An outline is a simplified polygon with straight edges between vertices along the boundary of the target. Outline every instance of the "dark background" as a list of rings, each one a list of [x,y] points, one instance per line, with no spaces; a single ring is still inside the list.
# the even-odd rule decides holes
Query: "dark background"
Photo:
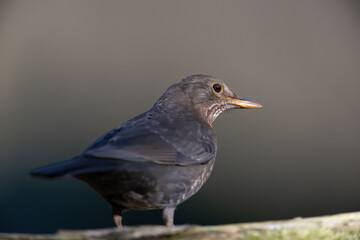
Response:
[[[85,184],[70,178],[50,182],[28,177],[31,168],[71,158],[80,153],[100,135],[149,108],[171,84],[190,74],[203,73],[219,77],[241,96],[256,100],[265,106],[262,110],[240,110],[221,115],[214,123],[218,138],[219,149],[213,174],[201,191],[179,207],[175,214],[175,224],[217,224],[291,218],[299,216],[311,216],[360,210],[360,14],[359,1],[260,1],[256,0],[238,1],[49,1],[44,0],[18,1],[0,1],[0,228],[0,232],[53,232],[59,229],[100,228],[113,226],[110,209],[106,202]],[[124,225],[161,224],[161,211],[131,211],[125,214]]]

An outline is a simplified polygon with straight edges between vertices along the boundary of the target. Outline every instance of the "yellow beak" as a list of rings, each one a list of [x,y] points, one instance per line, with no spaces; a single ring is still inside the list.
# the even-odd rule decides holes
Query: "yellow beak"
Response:
[[[229,104],[241,107],[241,108],[256,109],[264,107],[262,105],[248,99],[244,98],[239,99],[231,98],[225,98],[230,101],[227,103]]]

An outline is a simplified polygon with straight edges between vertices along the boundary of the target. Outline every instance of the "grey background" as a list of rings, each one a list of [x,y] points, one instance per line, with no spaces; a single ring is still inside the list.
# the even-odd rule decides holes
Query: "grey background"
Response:
[[[203,73],[219,77],[241,96],[255,100],[265,105],[263,110],[240,110],[221,115],[214,123],[218,138],[219,149],[213,174],[200,192],[179,207],[175,214],[175,224],[216,224],[310,216],[360,210],[360,21],[359,1],[253,1],[58,1],[35,0],[31,1],[0,1],[0,232],[53,232],[60,228],[93,228],[113,226],[110,209],[106,202],[86,185],[71,178],[52,182],[29,178],[28,171],[35,167],[70,158],[80,153],[100,135],[149,108],[171,84],[190,74]],[[125,214],[125,224],[161,224],[160,211],[139,212],[133,211]]]

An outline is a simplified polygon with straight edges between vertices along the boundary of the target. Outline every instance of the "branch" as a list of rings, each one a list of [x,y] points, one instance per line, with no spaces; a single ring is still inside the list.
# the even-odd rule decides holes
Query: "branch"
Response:
[[[107,229],[67,231],[61,230],[55,234],[48,235],[32,234],[12,234],[0,233],[0,240],[5,239],[21,239],[25,240],[32,239],[46,240],[91,239],[111,239],[137,240],[141,239],[154,240],[170,239],[179,240],[198,239],[202,240],[209,239],[269,240],[287,239],[302,240],[312,239],[341,240],[354,240],[360,239],[360,212],[354,212],[328,216],[308,218],[296,218],[291,220],[251,223],[233,224],[213,226],[202,226],[184,225],[171,228],[160,226],[148,226],[126,227],[121,230],[117,229]]]

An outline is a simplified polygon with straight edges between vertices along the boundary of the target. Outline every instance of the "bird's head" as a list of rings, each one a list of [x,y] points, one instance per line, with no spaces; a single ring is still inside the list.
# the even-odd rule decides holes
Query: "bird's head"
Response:
[[[165,112],[170,112],[179,116],[193,116],[195,115],[203,119],[211,125],[218,115],[224,111],[230,109],[234,109],[247,108],[251,109],[262,108],[262,105],[245,98],[239,97],[228,88],[225,83],[220,80],[208,75],[202,75],[191,75],[181,80],[170,87],[156,103],[153,107]]]

